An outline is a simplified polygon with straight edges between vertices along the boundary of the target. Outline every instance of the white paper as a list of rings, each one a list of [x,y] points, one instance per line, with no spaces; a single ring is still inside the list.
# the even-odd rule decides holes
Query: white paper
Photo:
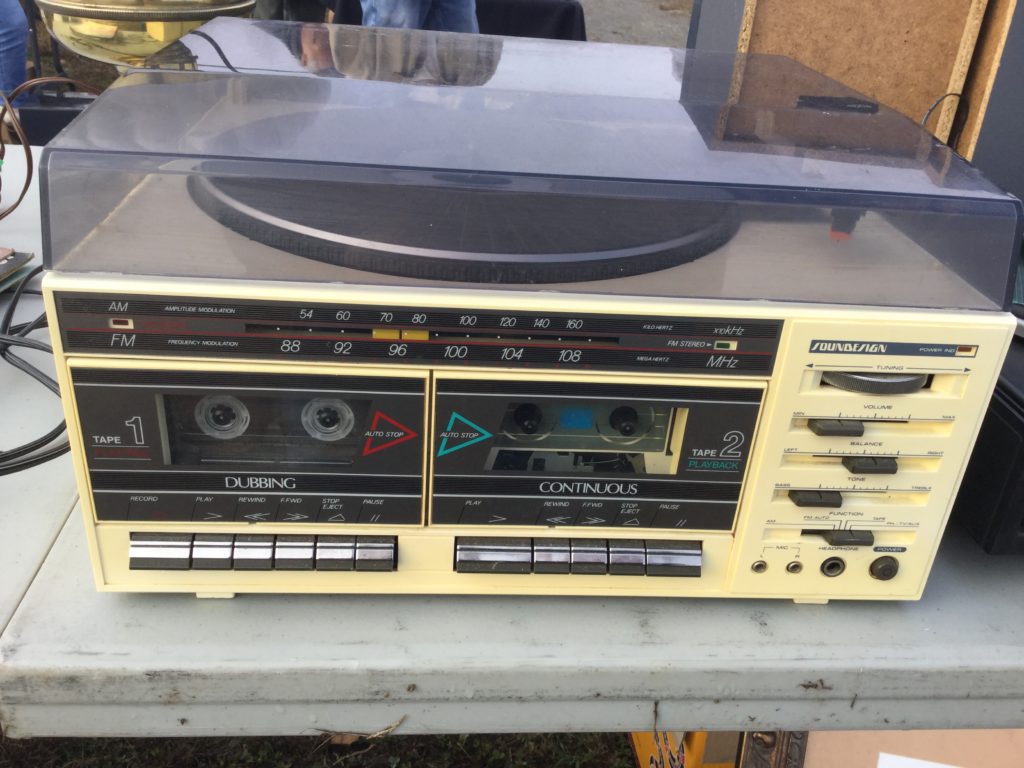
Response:
[[[880,753],[878,759],[877,768],[960,768],[957,766],[953,766],[949,764],[939,763],[886,753]]]

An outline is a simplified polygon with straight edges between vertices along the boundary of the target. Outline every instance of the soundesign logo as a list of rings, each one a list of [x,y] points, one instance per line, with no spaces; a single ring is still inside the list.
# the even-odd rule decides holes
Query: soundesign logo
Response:
[[[825,340],[812,340],[809,351],[813,352],[879,354],[886,354],[889,344],[880,342],[860,342]]]
[[[278,489],[294,490],[296,487],[296,479],[293,477],[271,477],[249,476],[242,477],[238,476],[227,476],[225,479],[225,488],[230,489],[265,490]]]
[[[638,495],[638,483],[606,482],[584,482],[546,481],[539,484],[539,492],[547,494],[569,494],[573,495],[582,494],[611,495]]]

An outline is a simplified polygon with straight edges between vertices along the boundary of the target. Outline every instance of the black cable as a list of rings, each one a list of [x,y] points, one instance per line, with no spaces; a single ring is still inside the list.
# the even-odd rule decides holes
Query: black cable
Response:
[[[8,463],[0,464],[0,476],[16,473],[49,461],[62,455],[68,452],[69,446],[67,442],[64,443],[31,456]]]
[[[929,107],[924,114],[919,124],[923,129],[930,118],[935,109],[946,99],[950,97],[961,97],[960,92],[947,92],[936,99]]]
[[[240,72],[232,65],[227,58],[224,52],[215,39],[206,33],[199,30],[192,30],[189,34],[199,37],[207,41],[213,48],[228,69],[233,72],[238,73]]]
[[[4,334],[0,333],[0,351],[6,351],[9,346],[19,346],[34,349],[52,354],[52,347],[45,342],[34,339],[27,338],[16,334]]]
[[[12,334],[19,336],[25,336],[32,331],[47,327],[47,320],[45,314],[42,314],[33,320],[28,322],[15,325],[11,329]]]
[[[19,281],[16,285],[9,304],[0,322],[0,333],[9,334],[11,330],[11,324],[16,307],[22,294],[27,286],[28,282],[41,273],[43,266],[37,266],[22,278]]]
[[[13,353],[12,348],[27,348],[52,354],[52,347],[45,342],[26,337],[32,332],[46,325],[46,316],[42,314],[27,322],[11,325],[18,302],[27,291],[28,283],[42,271],[42,267],[37,267],[20,279],[11,295],[10,302],[0,321],[0,356],[11,365],[45,386],[60,397],[59,386],[55,380],[22,358]],[[55,445],[51,445],[66,432],[66,423],[62,422],[45,434],[17,447],[0,452],[0,476],[17,472],[47,462],[69,451],[69,442],[65,440]]]

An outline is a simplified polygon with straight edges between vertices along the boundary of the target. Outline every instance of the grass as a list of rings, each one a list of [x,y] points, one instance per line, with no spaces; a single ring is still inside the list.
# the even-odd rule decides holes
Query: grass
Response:
[[[317,737],[162,739],[0,739],[0,768],[537,768],[637,768],[626,734],[540,734],[530,735],[394,736],[371,742],[359,740],[347,746],[332,745]]]

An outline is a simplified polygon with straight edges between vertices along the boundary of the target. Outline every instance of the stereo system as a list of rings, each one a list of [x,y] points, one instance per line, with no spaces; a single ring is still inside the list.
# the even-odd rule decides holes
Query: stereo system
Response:
[[[411,55],[361,68],[335,60],[344,78],[279,72],[143,71],[128,75],[47,148],[43,164],[49,272],[44,289],[95,577],[99,589],[227,595],[264,592],[774,597],[814,603],[837,599],[915,599],[921,595],[1015,322],[1002,308],[1021,207],[908,121],[884,109],[837,109],[856,98],[837,84],[778,57],[744,59],[620,46],[586,50],[551,42],[338,27],[324,30],[336,55],[375,38]],[[748,82],[770,82],[760,121],[734,133],[725,126],[750,122],[728,93]],[[566,76],[540,82],[528,74],[539,66]],[[281,145],[285,125],[304,139]]]
[[[540,296],[525,294],[504,310],[450,309],[464,302],[442,290],[414,292],[431,304],[399,305],[393,292],[367,288],[288,288],[266,285],[156,281],[142,294],[139,280],[50,275],[47,290],[65,362],[64,377],[88,517],[103,585],[116,588],[189,589],[205,595],[249,591],[483,592],[786,596],[808,601],[840,597],[913,597],[923,586],[959,475],[1012,327],[1003,318],[934,313],[922,318],[869,310],[732,306],[726,316],[669,315],[670,306],[658,306],[657,333],[644,333],[633,301],[561,296],[559,312],[539,310]],[[525,356],[566,354],[564,364],[493,365],[507,351]],[[509,339],[500,323],[511,320],[542,329]],[[651,355],[673,360],[670,371],[649,368]],[[463,317],[478,331],[458,333]],[[720,358],[736,360],[736,367],[717,367]]]

